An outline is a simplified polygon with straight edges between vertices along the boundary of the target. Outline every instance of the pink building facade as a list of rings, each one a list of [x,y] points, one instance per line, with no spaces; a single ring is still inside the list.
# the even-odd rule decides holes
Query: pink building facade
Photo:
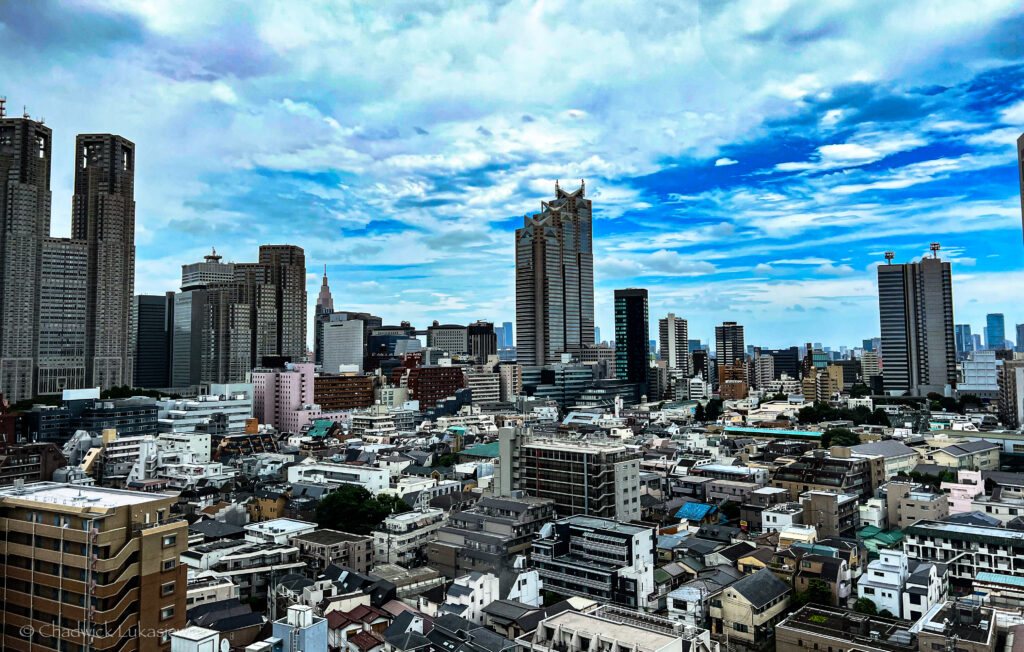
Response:
[[[271,369],[253,370],[252,377],[254,392],[254,416],[262,423],[268,424],[282,432],[299,433],[307,425],[315,420],[322,419],[341,420],[346,418],[348,413],[324,413],[314,402],[314,387],[315,367],[314,363],[288,363],[284,369]]]
[[[957,482],[942,482],[940,488],[948,494],[949,514],[967,513],[973,510],[972,501],[984,493],[984,484],[981,471],[959,470]]]

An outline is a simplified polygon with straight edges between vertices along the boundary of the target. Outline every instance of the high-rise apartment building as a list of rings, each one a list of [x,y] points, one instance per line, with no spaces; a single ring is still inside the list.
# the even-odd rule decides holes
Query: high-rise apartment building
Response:
[[[641,385],[641,394],[646,394],[650,362],[649,343],[648,294],[646,289],[639,288],[615,289],[614,298],[616,349],[615,355],[616,379]]]
[[[86,387],[86,328],[88,249],[85,241],[48,237],[43,240],[41,269],[39,280],[38,349],[35,395],[54,395],[66,390]]]
[[[469,352],[468,327],[455,324],[441,324],[435,320],[432,325],[427,328],[427,346],[439,348],[450,355],[461,355]]]
[[[563,191],[556,182],[555,200],[543,203],[541,212],[525,218],[523,227],[516,230],[516,320],[518,361],[525,366],[536,366],[558,362],[560,352],[594,343],[594,302],[591,201],[585,198],[585,185],[572,192]]]
[[[956,357],[954,333],[951,270],[950,264],[939,259],[936,255],[916,263],[882,265],[878,267],[878,284],[880,321],[883,355],[882,375],[885,393],[898,395],[908,392],[914,395],[924,395],[931,392],[941,392],[956,385]]]
[[[970,324],[958,324],[954,326],[955,346],[956,354],[958,359],[963,359],[970,352],[974,350],[974,345]]]
[[[89,650],[162,651],[170,648],[170,632],[183,628],[186,621],[186,573],[178,558],[188,545],[187,522],[173,518],[170,508],[177,502],[176,496],[47,482],[41,482],[0,489],[0,522],[5,554],[0,567],[5,578],[1,608],[4,628],[0,633],[0,648],[7,650]]]
[[[13,402],[34,396],[34,378],[38,341],[37,335],[40,294],[38,284],[41,273],[43,240],[49,236],[51,198],[50,183],[52,131],[40,122],[25,118],[5,118],[0,102],[0,230],[0,322],[0,393]]]
[[[990,350],[1003,350],[1006,348],[1005,327],[1005,321],[1003,313],[991,313],[986,316],[986,348]]]
[[[715,327],[716,343],[716,359],[718,365],[734,364],[737,360],[745,361],[744,327],[734,322],[726,321],[721,325]]]
[[[1024,360],[1007,360],[998,368],[999,408],[999,417],[1004,427],[1019,428],[1024,422]]]
[[[1017,324],[1015,328],[1016,337],[1015,344],[1015,351],[1020,352],[1024,352],[1024,324]]]
[[[502,428],[499,433],[500,451],[500,467],[497,472],[500,495],[507,496],[520,489],[531,496],[553,500],[556,512],[561,516],[588,515],[628,522],[640,519],[639,455],[618,441],[600,439],[588,440],[536,436],[524,428]]]
[[[133,377],[135,386],[146,388],[163,388],[171,386],[171,346],[174,321],[173,314],[175,292],[169,292],[164,295],[135,295],[133,305],[132,326],[130,342],[134,367]]]
[[[665,361],[669,369],[682,371],[686,375],[690,375],[690,362],[688,332],[688,325],[686,320],[678,317],[670,312],[668,316],[659,320],[659,334],[661,354],[661,359]]]
[[[86,379],[89,384],[103,388],[122,385],[132,386],[133,365],[130,358],[129,339],[134,283],[135,257],[134,144],[123,137],[111,134],[89,134],[76,136],[75,192],[72,201],[72,238],[87,242],[88,254],[86,329]]]
[[[307,329],[306,274],[304,250],[300,247],[291,245],[261,245],[259,249],[259,264],[268,268],[270,282],[274,289],[277,313],[275,321],[278,325],[276,355],[287,357],[296,362],[305,359],[307,348],[306,333]],[[257,320],[261,319],[261,315],[257,313]]]

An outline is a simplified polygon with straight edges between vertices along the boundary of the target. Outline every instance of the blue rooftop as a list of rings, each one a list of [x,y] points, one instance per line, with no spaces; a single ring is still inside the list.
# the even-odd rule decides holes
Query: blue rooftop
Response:
[[[717,510],[717,507],[703,503],[691,502],[682,506],[675,515],[676,518],[699,521],[703,520],[707,515]]]
[[[1024,587],[1024,577],[1014,576],[989,572],[979,572],[976,576],[976,581],[998,583],[1017,586]]]

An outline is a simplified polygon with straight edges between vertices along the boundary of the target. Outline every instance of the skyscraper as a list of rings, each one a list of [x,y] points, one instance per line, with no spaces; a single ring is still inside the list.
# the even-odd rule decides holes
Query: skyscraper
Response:
[[[0,391],[7,400],[16,401],[34,396],[33,382],[38,343],[37,338],[39,299],[38,281],[42,263],[42,241],[49,235],[51,199],[50,182],[51,158],[51,130],[39,122],[26,118],[5,118],[0,100],[0,304],[3,308],[0,312]]]
[[[307,350],[307,330],[306,273],[304,250],[300,247],[292,245],[261,245],[259,249],[259,264],[268,268],[270,284],[274,287],[277,330],[277,352],[272,354],[291,358],[295,362],[300,362],[305,358]],[[263,318],[262,314],[256,313],[257,322]]]
[[[1006,348],[1005,327],[1004,315],[1001,313],[991,313],[986,316],[986,348],[990,350],[1002,350]]]
[[[972,336],[970,324],[958,324],[954,326],[955,338],[955,344],[957,357],[961,359],[969,352],[974,350],[973,338]]]
[[[173,324],[174,292],[169,292],[164,295],[135,295],[134,300],[130,342],[134,366],[133,377],[135,386],[146,388],[163,388],[171,386],[170,376],[171,346]]]
[[[744,327],[734,322],[726,321],[721,325],[715,327],[716,343],[716,359],[718,365],[734,364],[737,360],[745,361]]]
[[[615,289],[614,297],[616,356],[616,379],[641,384],[640,393],[646,395],[650,363],[649,344],[648,291],[641,288]]]
[[[497,355],[497,337],[493,323],[480,320],[467,326],[468,352],[478,363],[482,364],[487,361],[488,356]]]
[[[1024,352],[1024,324],[1017,324],[1015,328],[1016,332],[1015,350],[1019,352]]]
[[[1019,180],[1021,197],[1022,211],[1022,225],[1024,225],[1024,133],[1017,140],[1018,164]]]
[[[924,395],[931,392],[942,393],[947,386],[952,387],[956,384],[956,354],[954,330],[951,273],[950,265],[937,257],[938,245],[932,245],[936,255],[916,263],[878,266],[878,286],[883,365],[882,372],[885,392],[898,395],[908,392],[914,395]]]
[[[679,370],[689,376],[690,358],[689,353],[688,324],[686,320],[678,317],[670,312],[667,317],[659,319],[659,334],[661,354],[661,359],[666,362],[669,369]]]
[[[334,303],[328,283],[327,270],[325,264],[322,283],[315,306],[314,325],[314,363],[318,365],[323,365],[323,341],[324,325],[329,319],[330,314],[334,311]]]
[[[86,318],[86,379],[89,384],[103,388],[132,384],[133,365],[130,357],[129,340],[135,265],[134,143],[120,136],[109,134],[77,135],[74,195],[72,201],[72,238],[86,242],[88,253]]]
[[[503,342],[499,341],[499,346],[510,347],[514,347],[514,341],[513,322],[507,321],[503,322],[502,329],[504,334],[504,338]]]
[[[554,201],[542,203],[541,212],[525,218],[523,227],[516,230],[516,319],[518,362],[526,367],[558,362],[562,352],[594,343],[594,317],[591,201],[584,198],[585,186],[571,192],[563,191],[556,181]]]

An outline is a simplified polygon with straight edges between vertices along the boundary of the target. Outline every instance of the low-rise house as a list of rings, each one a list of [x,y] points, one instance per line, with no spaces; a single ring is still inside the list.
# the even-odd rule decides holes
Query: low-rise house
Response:
[[[301,559],[307,563],[314,573],[331,565],[345,566],[359,573],[368,573],[374,565],[374,554],[373,537],[365,535],[360,535],[329,529],[318,529],[311,532],[294,535],[288,541],[299,549]]]
[[[724,635],[728,631],[729,641],[735,641],[749,649],[763,650],[770,647],[774,637],[774,627],[785,616],[793,589],[768,569],[744,577],[726,588],[717,599],[711,602],[710,615],[713,632]]]

